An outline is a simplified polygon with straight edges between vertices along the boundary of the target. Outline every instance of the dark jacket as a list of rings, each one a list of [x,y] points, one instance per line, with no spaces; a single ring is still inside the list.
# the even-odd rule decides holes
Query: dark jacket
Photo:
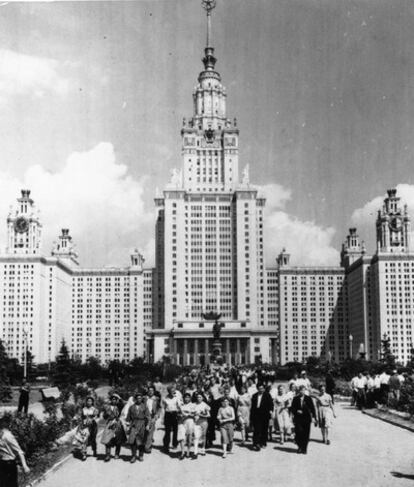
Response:
[[[306,423],[307,422],[312,422],[312,418],[316,420],[316,414],[314,405],[313,401],[311,397],[305,395],[303,398],[303,404],[301,404],[301,397],[302,396],[298,395],[293,398],[291,408],[291,412],[293,416],[293,421],[296,422]]]
[[[271,416],[271,412],[273,409],[273,402],[272,398],[269,393],[265,391],[263,394],[259,407],[257,407],[259,392],[255,393],[252,398],[252,401],[250,415],[251,421],[255,421],[259,419],[268,420]]]

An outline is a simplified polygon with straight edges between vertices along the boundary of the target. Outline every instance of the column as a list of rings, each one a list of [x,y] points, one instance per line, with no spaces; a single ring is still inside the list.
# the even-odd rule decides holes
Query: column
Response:
[[[240,338],[237,338],[236,341],[236,355],[235,364],[237,365],[241,364],[240,348]]]
[[[245,363],[248,364],[250,363],[250,342],[251,338],[247,338],[246,341],[245,358]]]
[[[184,366],[188,365],[188,343],[186,337],[184,340],[183,363],[182,365]]]
[[[194,340],[194,364],[197,366],[201,365],[199,363],[198,346],[198,340],[196,337]]]
[[[225,341],[225,351],[226,349],[225,356],[225,362],[231,365],[230,347],[230,340],[228,337]]]
[[[209,342],[208,339],[205,339],[205,363],[206,365],[210,364],[209,346]]]
[[[177,346],[176,339],[174,338],[172,338],[172,348],[170,351],[173,363],[176,363],[177,357]]]

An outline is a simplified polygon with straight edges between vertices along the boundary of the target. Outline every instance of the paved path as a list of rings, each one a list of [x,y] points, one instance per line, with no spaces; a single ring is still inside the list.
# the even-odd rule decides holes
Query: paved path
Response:
[[[269,485],[284,487],[364,487],[407,487],[413,485],[414,475],[414,455],[413,451],[414,434],[365,415],[343,404],[337,408],[338,417],[335,424],[330,447],[320,443],[320,429],[312,429],[312,441],[309,446],[308,455],[297,455],[294,443],[286,443],[283,447],[273,442],[269,444],[266,450],[255,452],[236,444],[233,454],[222,460],[219,448],[214,448],[204,457],[199,457],[197,461],[188,459],[180,461],[156,450],[150,455],[146,455],[143,463],[129,464],[128,449],[121,451],[122,459],[105,463],[90,456],[86,462],[72,459],[41,483],[39,487],[75,487],[79,486],[98,487],[112,487],[117,484],[126,487],[141,485],[178,487],[250,487]],[[156,445],[160,444],[163,432],[158,429],[156,437]],[[100,452],[104,452],[101,444]]]

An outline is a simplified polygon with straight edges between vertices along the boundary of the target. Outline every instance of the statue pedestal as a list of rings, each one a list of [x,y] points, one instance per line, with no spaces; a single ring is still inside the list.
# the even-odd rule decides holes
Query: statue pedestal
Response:
[[[222,345],[220,341],[220,340],[215,339],[213,342],[212,349],[212,359],[213,363],[215,363],[219,365],[222,365],[224,361],[222,354]]]

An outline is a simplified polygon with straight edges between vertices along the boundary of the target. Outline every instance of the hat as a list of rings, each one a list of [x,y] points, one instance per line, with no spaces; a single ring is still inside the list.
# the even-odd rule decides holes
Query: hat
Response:
[[[119,394],[113,393],[110,395],[110,399],[114,398],[114,397],[119,400],[122,398],[118,395]]]
[[[307,371],[303,370],[301,371],[301,375],[303,375],[307,373],[305,372]]]

